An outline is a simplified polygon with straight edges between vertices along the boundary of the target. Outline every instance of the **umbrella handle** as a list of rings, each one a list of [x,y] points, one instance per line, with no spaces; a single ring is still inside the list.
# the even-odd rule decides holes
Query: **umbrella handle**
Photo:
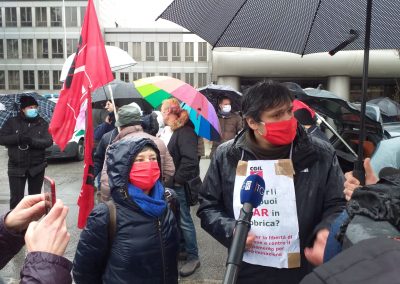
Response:
[[[356,159],[358,160],[354,163],[353,176],[359,180],[360,184],[360,185],[364,186],[365,184],[365,170],[363,165],[363,161],[359,159]]]

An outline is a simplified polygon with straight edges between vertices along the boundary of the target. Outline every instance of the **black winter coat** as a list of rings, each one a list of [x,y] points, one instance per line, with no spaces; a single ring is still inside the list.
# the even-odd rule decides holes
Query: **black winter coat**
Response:
[[[150,144],[155,147],[154,143],[148,139],[141,138],[137,139],[123,139],[111,145],[107,153],[107,165],[112,197],[116,206],[117,219],[116,232],[111,249],[109,251],[108,226],[110,218],[108,207],[103,203],[96,206],[88,218],[87,224],[80,237],[75,256],[73,270],[73,276],[76,284],[85,283],[178,283],[177,257],[179,245],[179,239],[177,223],[172,211],[168,206],[160,218],[155,218],[145,214],[133,200],[127,195],[128,178],[131,167],[135,157],[144,147]],[[140,141],[135,144],[131,141]]]
[[[198,138],[194,131],[192,122],[188,121],[184,126],[175,130],[172,135],[167,147],[169,152],[173,159],[175,167],[175,174],[173,179],[173,183],[183,185],[187,181],[192,179],[199,175],[199,167],[197,151],[198,143]]]
[[[8,165],[8,176],[25,176],[26,172],[29,171],[30,175],[34,176],[44,170],[47,165],[45,157],[45,148],[52,146],[53,141],[48,131],[49,124],[42,118],[40,116],[33,119],[26,119],[23,114],[19,114],[18,116],[8,119],[1,129],[0,132],[0,145],[5,145],[8,149],[8,154],[9,158]],[[32,142],[28,145],[21,145],[20,138],[22,135],[30,137]]]
[[[279,269],[243,263],[239,275],[238,283],[298,283],[307,273],[311,271],[311,267],[305,259],[303,250],[307,246],[312,246],[316,232],[323,228],[329,228],[330,224],[343,209],[345,204],[343,193],[344,176],[339,166],[335,152],[331,145],[317,138],[309,138],[303,130],[298,127],[298,133],[295,140],[292,159],[295,170],[294,181],[299,228],[301,259],[301,267],[296,269]],[[200,191],[200,204],[197,214],[201,219],[201,227],[226,247],[230,247],[235,221],[233,207],[233,191],[237,164],[243,154],[243,160],[256,160],[254,153],[246,145],[244,137],[245,130],[234,139],[220,145],[212,160]]]

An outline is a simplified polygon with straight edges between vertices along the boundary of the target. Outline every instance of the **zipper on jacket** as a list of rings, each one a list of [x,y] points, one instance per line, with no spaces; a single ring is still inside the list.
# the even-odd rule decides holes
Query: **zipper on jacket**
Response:
[[[161,250],[162,258],[162,262],[163,268],[162,266],[163,271],[163,275],[164,281],[163,283],[167,283],[166,275],[166,271],[165,266],[166,268],[165,257],[164,246],[163,244],[161,228],[161,222],[159,218],[157,218],[157,222],[156,223],[159,236],[160,240]]]

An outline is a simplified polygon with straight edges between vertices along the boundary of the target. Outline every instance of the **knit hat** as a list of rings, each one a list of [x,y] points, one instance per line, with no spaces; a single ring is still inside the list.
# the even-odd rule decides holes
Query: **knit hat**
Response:
[[[26,108],[26,107],[34,105],[38,106],[38,104],[36,100],[31,96],[26,95],[22,95],[20,98],[20,109]]]
[[[128,104],[130,105],[125,105],[118,109],[118,119],[115,124],[116,127],[136,125],[141,123],[141,111],[140,107],[136,104]]]

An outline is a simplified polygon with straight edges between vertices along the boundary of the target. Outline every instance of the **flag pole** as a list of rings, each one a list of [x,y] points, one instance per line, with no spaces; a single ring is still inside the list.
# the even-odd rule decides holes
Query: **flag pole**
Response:
[[[110,93],[110,98],[112,103],[114,107],[114,113],[116,121],[120,120],[119,119],[118,113],[116,107],[114,99],[113,94],[112,88],[110,84],[108,84],[108,88]],[[118,128],[117,126],[118,134],[121,131],[119,126]]]

